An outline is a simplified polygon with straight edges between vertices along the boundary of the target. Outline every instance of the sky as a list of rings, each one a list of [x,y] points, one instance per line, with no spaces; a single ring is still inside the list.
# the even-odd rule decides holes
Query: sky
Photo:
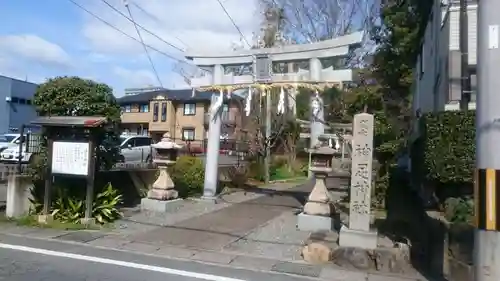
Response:
[[[152,85],[160,86],[141,44],[129,38],[98,20],[73,4],[70,0],[0,0],[0,75],[7,76],[41,84],[45,79],[57,76],[77,76],[105,83],[113,87],[115,96],[122,96],[124,88],[141,87]],[[215,50],[228,49],[236,43],[241,42],[241,36],[224,12],[217,0],[127,0],[135,21],[162,39],[183,50]],[[151,57],[159,75],[161,83],[165,88],[184,88],[188,87],[183,78],[174,70],[183,60],[183,52],[172,47],[144,31],[140,30],[145,42],[163,53],[150,50]],[[255,20],[257,0],[222,0],[227,10],[249,41],[259,22]],[[128,35],[139,39],[132,23],[109,7],[101,0],[73,0]],[[128,15],[123,0],[106,0],[113,6]]]

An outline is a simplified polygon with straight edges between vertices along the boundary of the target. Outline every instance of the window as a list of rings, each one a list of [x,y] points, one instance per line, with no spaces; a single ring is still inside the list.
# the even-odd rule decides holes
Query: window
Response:
[[[182,139],[185,141],[191,141],[195,140],[195,132],[194,128],[183,128],[182,131]]]
[[[11,97],[11,103],[18,103],[19,101],[20,100],[16,97]]]
[[[159,104],[157,103],[154,104],[153,113],[153,122],[157,122],[158,120],[159,108]]]
[[[162,103],[161,116],[161,121],[164,122],[166,121],[167,117],[167,103]]]
[[[196,104],[192,103],[185,103],[184,106],[184,115],[195,115],[196,113]]]
[[[150,146],[151,144],[151,139],[149,138],[141,137],[137,137],[139,138],[135,138],[135,146]]]
[[[29,99],[27,99],[26,102],[27,105],[31,105],[32,103],[33,102]]]
[[[127,140],[126,138],[121,138],[120,140],[122,143],[121,148],[126,148],[130,147],[131,148],[135,147],[135,143],[134,138],[131,138]]]
[[[149,104],[144,104],[140,105],[139,111],[142,112],[149,112]]]
[[[221,116],[222,120],[228,120],[229,118],[229,105],[227,104],[223,104],[222,107],[222,112]]]
[[[424,74],[425,62],[425,57],[424,59],[425,54],[424,49],[425,51],[424,44],[422,44],[421,51],[421,53],[419,57],[420,73],[420,77],[419,77],[421,80]]]
[[[130,105],[126,105],[124,108],[124,112],[131,112],[131,106]]]
[[[26,104],[26,99],[22,98],[19,98],[19,104]]]

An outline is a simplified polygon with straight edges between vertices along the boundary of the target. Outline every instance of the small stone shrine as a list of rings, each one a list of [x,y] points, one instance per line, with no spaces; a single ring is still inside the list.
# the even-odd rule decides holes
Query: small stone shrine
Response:
[[[178,192],[175,190],[175,186],[168,172],[168,167],[174,164],[177,158],[178,151],[183,147],[171,140],[169,132],[166,132],[160,142],[152,145],[152,146],[156,151],[156,155],[152,161],[158,165],[159,173],[158,177],[153,184],[151,189],[148,191],[147,198],[143,198],[141,202],[141,209],[144,210],[160,212],[166,212],[170,203],[177,200],[178,196]]]
[[[332,170],[332,159],[336,149],[330,148],[325,142],[320,142],[315,148],[309,149],[311,156],[311,163],[310,170],[313,174],[315,182],[314,186],[303,209],[303,212],[298,215],[298,221],[297,226],[299,230],[306,231],[330,231],[334,229],[334,220],[332,216],[334,212],[334,207],[331,201],[329,193],[326,187],[325,179]]]
[[[352,156],[350,198],[349,221],[348,227],[343,226],[340,231],[339,244],[342,247],[353,247],[367,249],[373,249],[377,248],[378,237],[377,232],[370,229],[371,213],[372,166],[373,156],[374,119],[373,115],[365,113],[355,115],[353,123]]]

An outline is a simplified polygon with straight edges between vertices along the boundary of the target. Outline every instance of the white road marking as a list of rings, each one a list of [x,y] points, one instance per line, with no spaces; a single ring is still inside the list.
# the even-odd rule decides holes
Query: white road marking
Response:
[[[493,221],[494,219],[494,212],[495,212],[493,204],[494,200],[493,195],[493,188],[494,188],[492,179],[488,183],[488,195],[487,193],[488,198],[489,212],[488,219],[489,221]]]
[[[0,248],[20,251],[44,255],[67,258],[91,262],[113,265],[137,269],[158,272],[173,275],[205,280],[214,281],[247,281],[245,280],[226,277],[208,274],[199,273],[168,268],[122,261],[90,256],[55,251],[24,246],[0,243]]]

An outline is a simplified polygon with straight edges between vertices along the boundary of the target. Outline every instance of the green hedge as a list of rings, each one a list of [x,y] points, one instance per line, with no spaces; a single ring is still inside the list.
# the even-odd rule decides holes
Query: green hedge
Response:
[[[175,164],[169,168],[169,172],[172,179],[175,185],[175,189],[179,192],[179,196],[183,198],[194,196],[201,195],[203,191],[204,181],[204,175],[205,167],[203,162],[200,158],[191,156],[180,156],[177,160]]]
[[[455,184],[473,184],[473,174],[475,163],[475,111],[448,111],[442,112],[425,114],[421,120],[423,123],[421,128],[424,129],[423,136],[423,142],[421,147],[423,154],[421,158],[423,160],[425,177],[428,180],[442,185]]]

